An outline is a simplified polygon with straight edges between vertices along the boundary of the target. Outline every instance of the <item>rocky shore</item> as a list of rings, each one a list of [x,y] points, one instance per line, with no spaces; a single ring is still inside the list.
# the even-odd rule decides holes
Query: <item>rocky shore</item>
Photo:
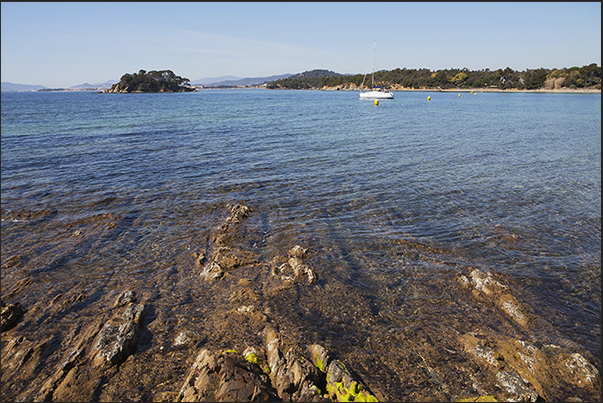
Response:
[[[586,93],[601,93],[601,89],[593,88],[582,88],[578,89],[564,88],[559,88],[528,90],[513,89],[483,88],[415,88],[405,87],[399,84],[394,84],[387,87],[387,90],[403,92],[443,92],[466,93],[477,93],[481,92],[490,93]],[[308,90],[333,91],[360,91],[367,90],[367,87],[360,87],[352,83],[346,83],[346,84],[334,86],[314,87]],[[260,86],[254,86],[257,88],[263,88]]]
[[[509,278],[461,264],[445,276],[444,296],[465,316],[446,319],[445,305],[424,303],[395,310],[375,302],[371,296],[338,279],[337,268],[326,265],[307,239],[284,250],[263,255],[253,248],[256,237],[247,221],[254,219],[254,207],[241,202],[213,208],[207,214],[218,218],[218,225],[195,236],[195,248],[164,264],[172,268],[148,279],[144,286],[134,280],[135,273],[73,280],[69,285],[53,286],[51,269],[60,268],[67,259],[95,250],[97,240],[118,238],[125,218],[107,213],[54,228],[55,211],[2,211],[2,220],[18,222],[17,232],[42,223],[55,230],[53,261],[44,260],[46,251],[15,250],[18,244],[3,224],[2,273],[2,401],[294,401],[313,402],[336,401],[599,401],[601,396],[600,361],[584,349],[561,336],[518,295]],[[438,253],[404,240],[404,258],[423,253]],[[405,322],[407,317],[425,315],[422,324]],[[387,298],[398,298],[395,290],[382,290]],[[163,256],[159,246],[153,259]]]

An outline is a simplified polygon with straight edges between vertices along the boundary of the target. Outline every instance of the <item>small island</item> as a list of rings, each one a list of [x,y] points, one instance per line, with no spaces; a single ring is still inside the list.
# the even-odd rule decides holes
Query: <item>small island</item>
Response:
[[[152,71],[147,72],[142,69],[137,73],[131,74],[127,73],[122,76],[119,83],[114,84],[111,88],[103,91],[103,93],[149,93],[172,92],[192,92],[197,90],[190,86],[190,80],[176,75],[170,70]]]

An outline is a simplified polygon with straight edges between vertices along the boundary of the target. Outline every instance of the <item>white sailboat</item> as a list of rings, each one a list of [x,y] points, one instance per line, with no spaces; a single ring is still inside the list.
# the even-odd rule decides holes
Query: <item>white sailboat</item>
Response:
[[[372,59],[373,63],[373,67],[371,75],[371,90],[365,91],[361,91],[359,95],[361,99],[373,99],[377,100],[382,99],[393,99],[394,97],[393,93],[382,88],[374,86],[375,59],[376,47],[376,40],[374,40],[373,55]],[[364,85],[364,79],[366,79],[366,73],[361,85],[361,89]]]

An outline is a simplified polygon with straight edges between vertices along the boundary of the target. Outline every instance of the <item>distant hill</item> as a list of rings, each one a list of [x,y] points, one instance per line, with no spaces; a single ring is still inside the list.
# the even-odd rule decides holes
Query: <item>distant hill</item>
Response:
[[[94,84],[86,83],[70,87],[68,88],[71,89],[85,89],[92,88],[96,89],[107,88],[111,88],[112,85],[120,81],[118,80],[108,80],[107,82]]]
[[[238,77],[230,75],[225,75],[227,76],[211,77],[201,78],[197,80],[191,82],[191,85],[214,85],[221,82],[229,80],[239,80],[243,78],[239,77]]]
[[[339,84],[340,81],[353,77],[327,70],[321,69],[316,69],[296,74],[282,79],[279,79],[269,82],[267,86],[268,89],[282,89],[286,88],[291,89],[319,89],[325,86],[330,86],[333,82]]]
[[[1,82],[1,91],[4,92],[18,92],[35,91],[46,88],[45,86],[39,85],[18,84],[14,83],[6,82]]]
[[[242,78],[231,76],[226,76],[211,78],[206,78],[197,80],[190,84],[195,85],[218,86],[246,86],[257,85],[276,80],[286,78],[291,76],[293,74],[283,74],[281,75],[277,75],[265,77],[254,77]]]
[[[289,78],[293,79],[308,78],[313,78],[334,77],[341,77],[345,75],[328,70],[320,69],[315,69],[310,71],[307,71],[290,76]],[[287,78],[286,76],[282,78]]]

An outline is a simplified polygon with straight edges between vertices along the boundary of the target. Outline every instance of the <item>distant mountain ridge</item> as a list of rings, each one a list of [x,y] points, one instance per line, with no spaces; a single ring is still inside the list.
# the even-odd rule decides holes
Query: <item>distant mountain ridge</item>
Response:
[[[314,78],[335,77],[342,77],[345,75],[328,70],[322,69],[315,69],[310,71],[307,71],[290,76],[289,78],[293,79],[306,78]]]
[[[1,92],[23,92],[45,90],[52,90],[52,88],[41,85],[36,85],[22,84],[7,82],[1,82]],[[100,89],[109,88],[119,80],[110,80],[103,83],[95,84],[85,83],[78,85],[60,89],[76,90],[95,89]]]
[[[96,88],[94,89],[101,88],[109,88],[114,84],[120,81],[118,80],[108,80],[108,81],[101,83],[97,84],[93,84],[85,83],[78,85],[70,87],[68,88],[71,89],[79,89]]]
[[[191,85],[218,86],[246,86],[257,85],[276,80],[290,77],[293,74],[284,74],[280,75],[276,75],[264,77],[253,77],[241,78],[233,76],[224,76],[211,78],[207,78],[199,79],[191,83]]]
[[[201,78],[190,83],[194,86],[248,86],[259,85],[264,83],[286,78],[294,74],[284,74],[262,77],[249,77],[243,78],[229,75],[225,76]],[[52,88],[41,85],[20,84],[8,82],[1,82],[1,92],[19,92],[45,90]],[[105,82],[94,84],[86,83],[64,88],[65,89],[74,90],[97,89],[107,89],[120,80],[109,80]]]
[[[1,86],[0,91],[3,92],[17,92],[36,91],[41,89],[45,89],[46,87],[42,85],[38,85],[20,84],[8,82],[1,82]]]

